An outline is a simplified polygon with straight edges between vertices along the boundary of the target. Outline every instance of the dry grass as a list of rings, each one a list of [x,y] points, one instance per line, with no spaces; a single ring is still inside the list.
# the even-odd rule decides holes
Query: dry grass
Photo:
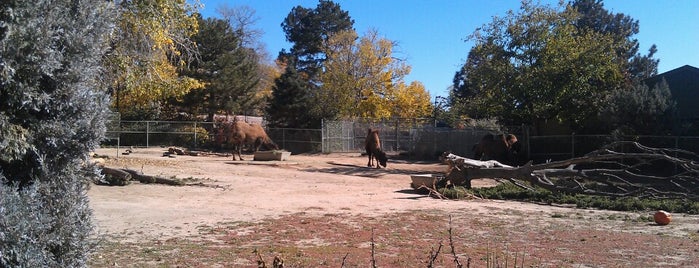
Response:
[[[454,252],[463,265],[470,258],[471,267],[513,267],[516,261],[518,267],[640,267],[662,266],[699,267],[699,237],[690,233],[685,237],[670,236],[662,232],[662,227],[652,226],[658,230],[654,233],[639,233],[600,228],[604,225],[616,225],[619,221],[592,217],[575,220],[588,222],[589,228],[581,227],[571,228],[568,218],[557,218],[546,225],[537,225],[537,221],[526,221],[526,214],[503,219],[497,215],[470,215],[466,212],[452,216],[450,237],[449,215],[437,211],[415,211],[378,217],[347,217],[341,214],[328,214],[321,216],[311,216],[301,213],[256,223],[234,222],[210,226],[200,226],[199,235],[160,241],[119,242],[119,237],[112,237],[99,248],[91,263],[92,267],[211,267],[257,267],[258,255],[270,265],[274,257],[280,257],[287,267],[368,267],[374,258],[378,267],[425,267],[440,244],[450,245],[449,238],[453,239]],[[456,267],[453,254],[446,247],[434,258],[434,267]],[[372,257],[372,229],[375,253]]]

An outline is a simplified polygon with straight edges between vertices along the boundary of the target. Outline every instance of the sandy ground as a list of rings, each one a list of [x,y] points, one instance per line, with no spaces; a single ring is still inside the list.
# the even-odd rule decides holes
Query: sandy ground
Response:
[[[493,200],[476,200],[460,201],[440,200],[416,193],[410,186],[410,174],[427,174],[445,172],[446,166],[436,162],[422,162],[391,160],[387,168],[378,169],[366,167],[367,158],[357,153],[305,155],[292,155],[288,161],[250,161],[253,155],[246,155],[246,161],[233,161],[231,157],[211,155],[207,156],[186,156],[164,157],[165,148],[136,149],[129,155],[117,154],[116,149],[100,149],[95,153],[109,157],[106,166],[139,170],[146,174],[195,180],[191,186],[178,187],[154,184],[143,184],[136,182],[126,186],[92,186],[89,194],[99,233],[113,235],[170,237],[194,233],[197,226],[214,224],[222,222],[254,221],[302,212],[314,214],[339,213],[350,215],[372,216],[416,210],[437,210],[459,212],[468,211],[474,214],[480,214],[495,210],[510,210],[548,215],[582,210],[572,208],[540,205],[528,203]],[[699,230],[699,218],[685,215],[687,225],[681,227]],[[486,179],[473,181],[474,187],[495,185],[493,180]],[[626,214],[622,212],[599,211],[598,214]],[[158,232],[143,232],[145,226],[149,229]]]
[[[129,155],[117,154],[116,149],[100,149],[95,153],[109,157],[106,166],[139,170],[146,174],[167,177],[190,178],[196,180],[195,186],[176,187],[163,185],[134,183],[126,186],[93,186],[89,193],[100,234],[137,234],[146,227],[157,227],[158,233],[141,233],[163,237],[192,233],[197,226],[234,221],[253,221],[301,212],[324,214],[329,212],[371,216],[393,212],[426,209],[454,210],[467,208],[477,211],[486,209],[484,203],[495,205],[501,202],[461,202],[437,200],[414,192],[410,186],[410,174],[426,174],[444,172],[447,167],[435,162],[412,162],[392,160],[387,168],[378,169],[366,167],[367,158],[358,154],[292,155],[288,161],[233,161],[231,157],[219,156],[187,156],[163,157],[164,148],[137,149]],[[493,184],[493,180],[480,180],[473,185]],[[526,205],[514,203],[508,206],[521,206],[526,209]],[[245,159],[253,159],[250,154]]]
[[[661,226],[641,220],[653,212],[624,212],[584,209],[509,201],[476,199],[451,201],[437,199],[416,193],[410,186],[410,174],[443,173],[447,167],[436,162],[419,162],[389,159],[388,168],[377,169],[366,167],[367,159],[358,153],[338,154],[292,155],[288,161],[233,161],[230,156],[187,156],[163,157],[166,148],[137,149],[129,155],[118,155],[116,149],[99,149],[95,153],[108,157],[104,164],[110,167],[135,169],[149,175],[186,179],[190,185],[180,186],[135,183],[125,186],[105,186],[93,185],[88,193],[99,236],[117,246],[103,248],[93,261],[94,267],[113,267],[118,263],[139,266],[230,267],[231,255],[234,266],[257,267],[251,248],[270,247],[269,251],[292,250],[288,245],[313,240],[318,251],[314,253],[307,247],[294,248],[306,253],[294,253],[291,259],[326,258],[327,244],[358,244],[337,250],[343,252],[349,248],[365,248],[368,234],[356,238],[357,232],[375,223],[378,235],[399,231],[406,232],[389,237],[383,244],[406,244],[390,249],[397,253],[383,259],[424,258],[426,247],[434,246],[437,241],[424,238],[419,232],[440,234],[452,216],[464,250],[482,250],[470,253],[480,257],[488,253],[482,241],[506,241],[523,248],[540,267],[654,267],[658,265],[680,267],[699,265],[699,215],[674,215],[671,225]],[[196,250],[184,255],[182,243],[206,239],[212,248],[208,253],[226,255],[220,260]],[[493,186],[496,181],[485,179],[473,181],[474,187]],[[339,267],[341,255],[327,262],[329,266]],[[286,234],[292,241],[272,239],[279,234]],[[166,245],[176,247],[171,251],[153,251]],[[362,268],[366,256],[353,258]],[[133,256],[159,253],[159,255],[144,259]],[[133,255],[123,256],[122,250],[132,251]],[[404,264],[395,264],[388,267],[411,267]],[[426,229],[420,229],[423,223],[432,224]],[[217,237],[216,232],[226,234],[226,238]],[[300,262],[296,266],[305,267],[307,263]],[[292,236],[293,230],[304,230]],[[338,233],[345,238],[336,241]]]

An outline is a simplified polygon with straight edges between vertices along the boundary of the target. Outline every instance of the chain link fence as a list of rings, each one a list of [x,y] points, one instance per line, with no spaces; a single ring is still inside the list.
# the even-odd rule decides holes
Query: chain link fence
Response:
[[[221,149],[220,141],[216,140],[219,126],[215,123],[211,122],[177,121],[108,121],[106,138],[102,145],[109,146],[126,146],[141,147],[164,146],[178,146],[196,149]],[[273,128],[267,128],[267,133],[270,138],[283,148],[293,153],[321,152],[321,130],[313,129]]]
[[[475,128],[457,129],[438,127],[434,119],[401,119],[381,120],[360,119],[356,120],[323,121],[322,136],[323,145],[322,151],[327,153],[338,152],[364,152],[364,143],[369,129],[379,130],[382,147],[385,151],[402,153],[412,158],[421,159],[434,159],[446,151],[464,155],[471,155],[473,146],[478,143],[483,136],[489,133],[489,130]]]
[[[486,129],[473,128],[457,129],[437,126],[433,119],[408,119],[374,120],[362,119],[360,120],[324,121],[321,129],[267,128],[268,136],[282,148],[295,154],[304,153],[360,153],[364,151],[364,142],[369,128],[379,130],[382,146],[385,151],[403,155],[411,159],[435,159],[445,151],[467,157],[473,157],[473,147],[485,134],[498,134]],[[197,149],[222,149],[216,141],[217,126],[212,122],[172,121],[123,121],[113,118],[108,121],[106,137],[102,144],[106,146],[131,146],[140,147],[163,146],[179,146]],[[584,155],[614,141],[636,141],[646,146],[661,148],[681,149],[699,154],[699,136],[638,136],[578,135],[529,136],[525,127],[510,128],[523,145],[525,158],[537,163],[549,160],[561,160]]]
[[[650,135],[638,136],[587,135],[577,135],[573,134],[569,135],[533,136],[525,138],[527,150],[527,158],[536,162],[551,160],[562,160],[571,158],[584,156],[584,155],[616,141],[634,141],[648,147],[678,149],[688,151],[699,155],[699,137],[695,136],[654,136]]]

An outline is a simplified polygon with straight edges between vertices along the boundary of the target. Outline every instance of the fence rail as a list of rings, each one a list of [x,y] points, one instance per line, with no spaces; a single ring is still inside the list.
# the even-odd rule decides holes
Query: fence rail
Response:
[[[423,159],[436,159],[436,156],[446,151],[469,157],[473,155],[472,147],[489,131],[482,129],[456,129],[437,127],[432,120],[410,119],[412,120],[380,120],[324,121],[322,129],[268,128],[267,133],[279,146],[295,154],[306,153],[360,152],[364,150],[364,142],[368,128],[379,129],[383,149],[387,151],[407,154],[410,158]],[[212,122],[150,121],[117,121],[108,122],[107,138],[102,144],[111,145],[147,147],[156,146],[181,146],[193,148],[210,148],[214,146],[216,126]],[[636,141],[646,146],[687,150],[699,154],[699,136],[632,136],[616,137],[608,135],[575,135],[529,136],[521,133],[518,140],[525,144],[527,159],[536,161],[558,160],[581,156],[612,142],[620,140]]]

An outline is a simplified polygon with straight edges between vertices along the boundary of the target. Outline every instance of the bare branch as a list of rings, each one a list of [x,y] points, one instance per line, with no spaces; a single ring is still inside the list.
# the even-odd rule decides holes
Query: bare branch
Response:
[[[451,154],[444,155],[445,162],[449,165],[446,178],[453,184],[470,187],[470,180],[477,178],[501,178],[523,189],[534,190],[533,186],[538,186],[554,192],[577,193],[610,196],[652,196],[658,198],[687,198],[695,200],[699,199],[699,155],[688,151],[673,149],[647,147],[635,142],[615,142],[581,157],[533,165],[529,163],[520,167],[512,167],[493,161],[479,161]]]

